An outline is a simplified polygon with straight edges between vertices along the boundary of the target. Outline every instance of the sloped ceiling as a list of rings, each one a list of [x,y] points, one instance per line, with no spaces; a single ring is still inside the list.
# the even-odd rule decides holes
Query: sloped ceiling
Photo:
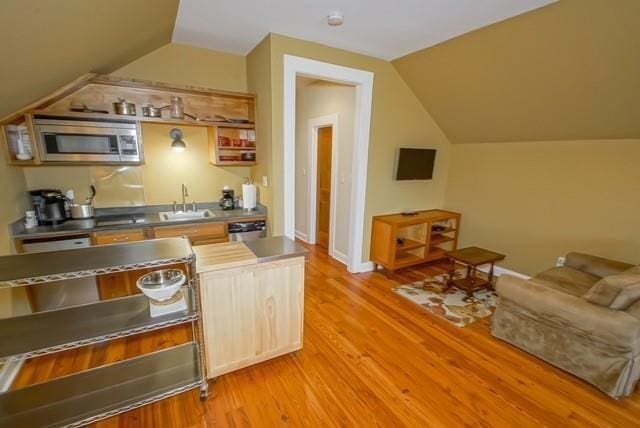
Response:
[[[246,55],[269,33],[281,34],[379,58],[390,60],[468,32],[551,3],[557,0],[404,0],[400,1],[378,0],[240,0],[232,1],[186,0],[181,2],[173,38],[175,42]],[[335,10],[344,13],[344,25],[337,27],[327,26],[326,15]]]
[[[394,65],[453,143],[636,138],[640,138],[640,0],[562,0],[557,3],[475,31],[427,49],[422,50],[394,61]]]
[[[170,42],[178,7],[179,0],[110,0],[106,1],[90,0],[2,0],[0,19],[0,33],[2,37],[0,48],[0,118],[60,87],[82,74],[92,71],[107,73],[161,46]],[[174,63],[166,67],[175,67]]]

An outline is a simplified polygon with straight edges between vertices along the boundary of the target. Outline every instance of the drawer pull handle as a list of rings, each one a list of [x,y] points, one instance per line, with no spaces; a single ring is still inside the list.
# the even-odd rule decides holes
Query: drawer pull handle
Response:
[[[118,238],[113,238],[113,241],[116,242],[122,241],[126,241],[130,239],[129,237],[122,237]]]

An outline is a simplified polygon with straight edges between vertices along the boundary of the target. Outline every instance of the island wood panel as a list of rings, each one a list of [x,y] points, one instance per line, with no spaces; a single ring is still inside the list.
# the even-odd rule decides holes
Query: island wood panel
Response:
[[[273,355],[300,349],[302,345],[304,309],[304,258],[294,258],[263,264],[259,264],[256,268],[255,282],[256,289],[255,302],[256,308],[257,326],[256,350],[259,355]]]
[[[207,370],[207,377],[211,378],[297,350],[302,347],[302,331],[304,300],[304,257],[296,258],[213,272],[207,272],[200,275]]]

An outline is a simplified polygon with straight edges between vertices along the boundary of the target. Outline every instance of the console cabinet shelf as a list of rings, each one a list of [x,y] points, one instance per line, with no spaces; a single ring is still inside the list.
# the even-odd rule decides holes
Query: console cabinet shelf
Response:
[[[444,258],[446,251],[457,249],[458,235],[460,224],[461,214],[443,210],[427,210],[417,212],[411,215],[397,214],[374,216],[372,224],[371,253],[371,258],[376,267],[381,266],[390,271]]]

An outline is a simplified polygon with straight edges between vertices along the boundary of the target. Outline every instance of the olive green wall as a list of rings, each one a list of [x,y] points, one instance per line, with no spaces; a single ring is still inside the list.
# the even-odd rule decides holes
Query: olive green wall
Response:
[[[640,27],[640,0],[562,0],[556,3],[480,29],[394,61],[393,64],[453,143],[640,138]]]
[[[423,209],[439,207],[443,205],[449,160],[449,141],[432,118],[426,111],[392,65],[386,61],[310,42],[272,34],[267,40],[270,44],[271,88],[271,122],[270,159],[266,159],[271,169],[272,204],[270,208],[274,234],[282,234],[284,230],[283,204],[284,188],[283,176],[284,94],[284,55],[288,54],[373,72],[374,84],[365,211],[363,254],[368,260],[370,239],[371,219],[373,215],[400,211],[408,209]],[[433,181],[399,182],[393,180],[393,169],[396,149],[402,146],[429,147],[438,149]],[[261,138],[261,144],[265,145],[265,139]]]
[[[0,29],[2,33],[0,79],[0,118],[51,92],[81,75],[91,71],[107,73],[153,50],[170,42],[178,7],[179,0],[111,0],[107,1],[87,0],[3,0],[0,7]]]
[[[271,55],[270,36],[268,36],[247,55],[247,83],[249,92],[256,94],[257,100],[256,120],[257,124],[257,165],[252,168],[252,180],[258,185],[259,201],[270,210],[273,208],[273,187],[271,182],[267,187],[262,185],[262,177],[266,175],[270,179],[273,166],[271,143],[272,133],[272,103],[271,80]],[[268,217],[269,230],[273,232],[273,211]]]
[[[246,57],[239,55],[221,52],[175,43],[169,43],[113,72],[114,75],[129,78],[135,78],[182,85],[190,85],[223,90],[243,92],[247,92],[247,76]]]
[[[509,143],[452,144],[452,157],[445,207],[463,213],[460,245],[478,245],[506,254],[507,258],[501,265],[509,269],[532,275],[555,264],[557,257],[572,251],[580,251],[633,263],[640,265],[640,140],[605,140],[601,141],[560,141]]]
[[[29,199],[26,192],[26,184],[24,176],[21,169],[7,165],[4,154],[0,158],[0,181],[3,191],[2,203],[0,206],[0,255],[10,254],[13,250],[13,244],[10,238],[9,229],[9,224],[22,217],[29,204]]]

